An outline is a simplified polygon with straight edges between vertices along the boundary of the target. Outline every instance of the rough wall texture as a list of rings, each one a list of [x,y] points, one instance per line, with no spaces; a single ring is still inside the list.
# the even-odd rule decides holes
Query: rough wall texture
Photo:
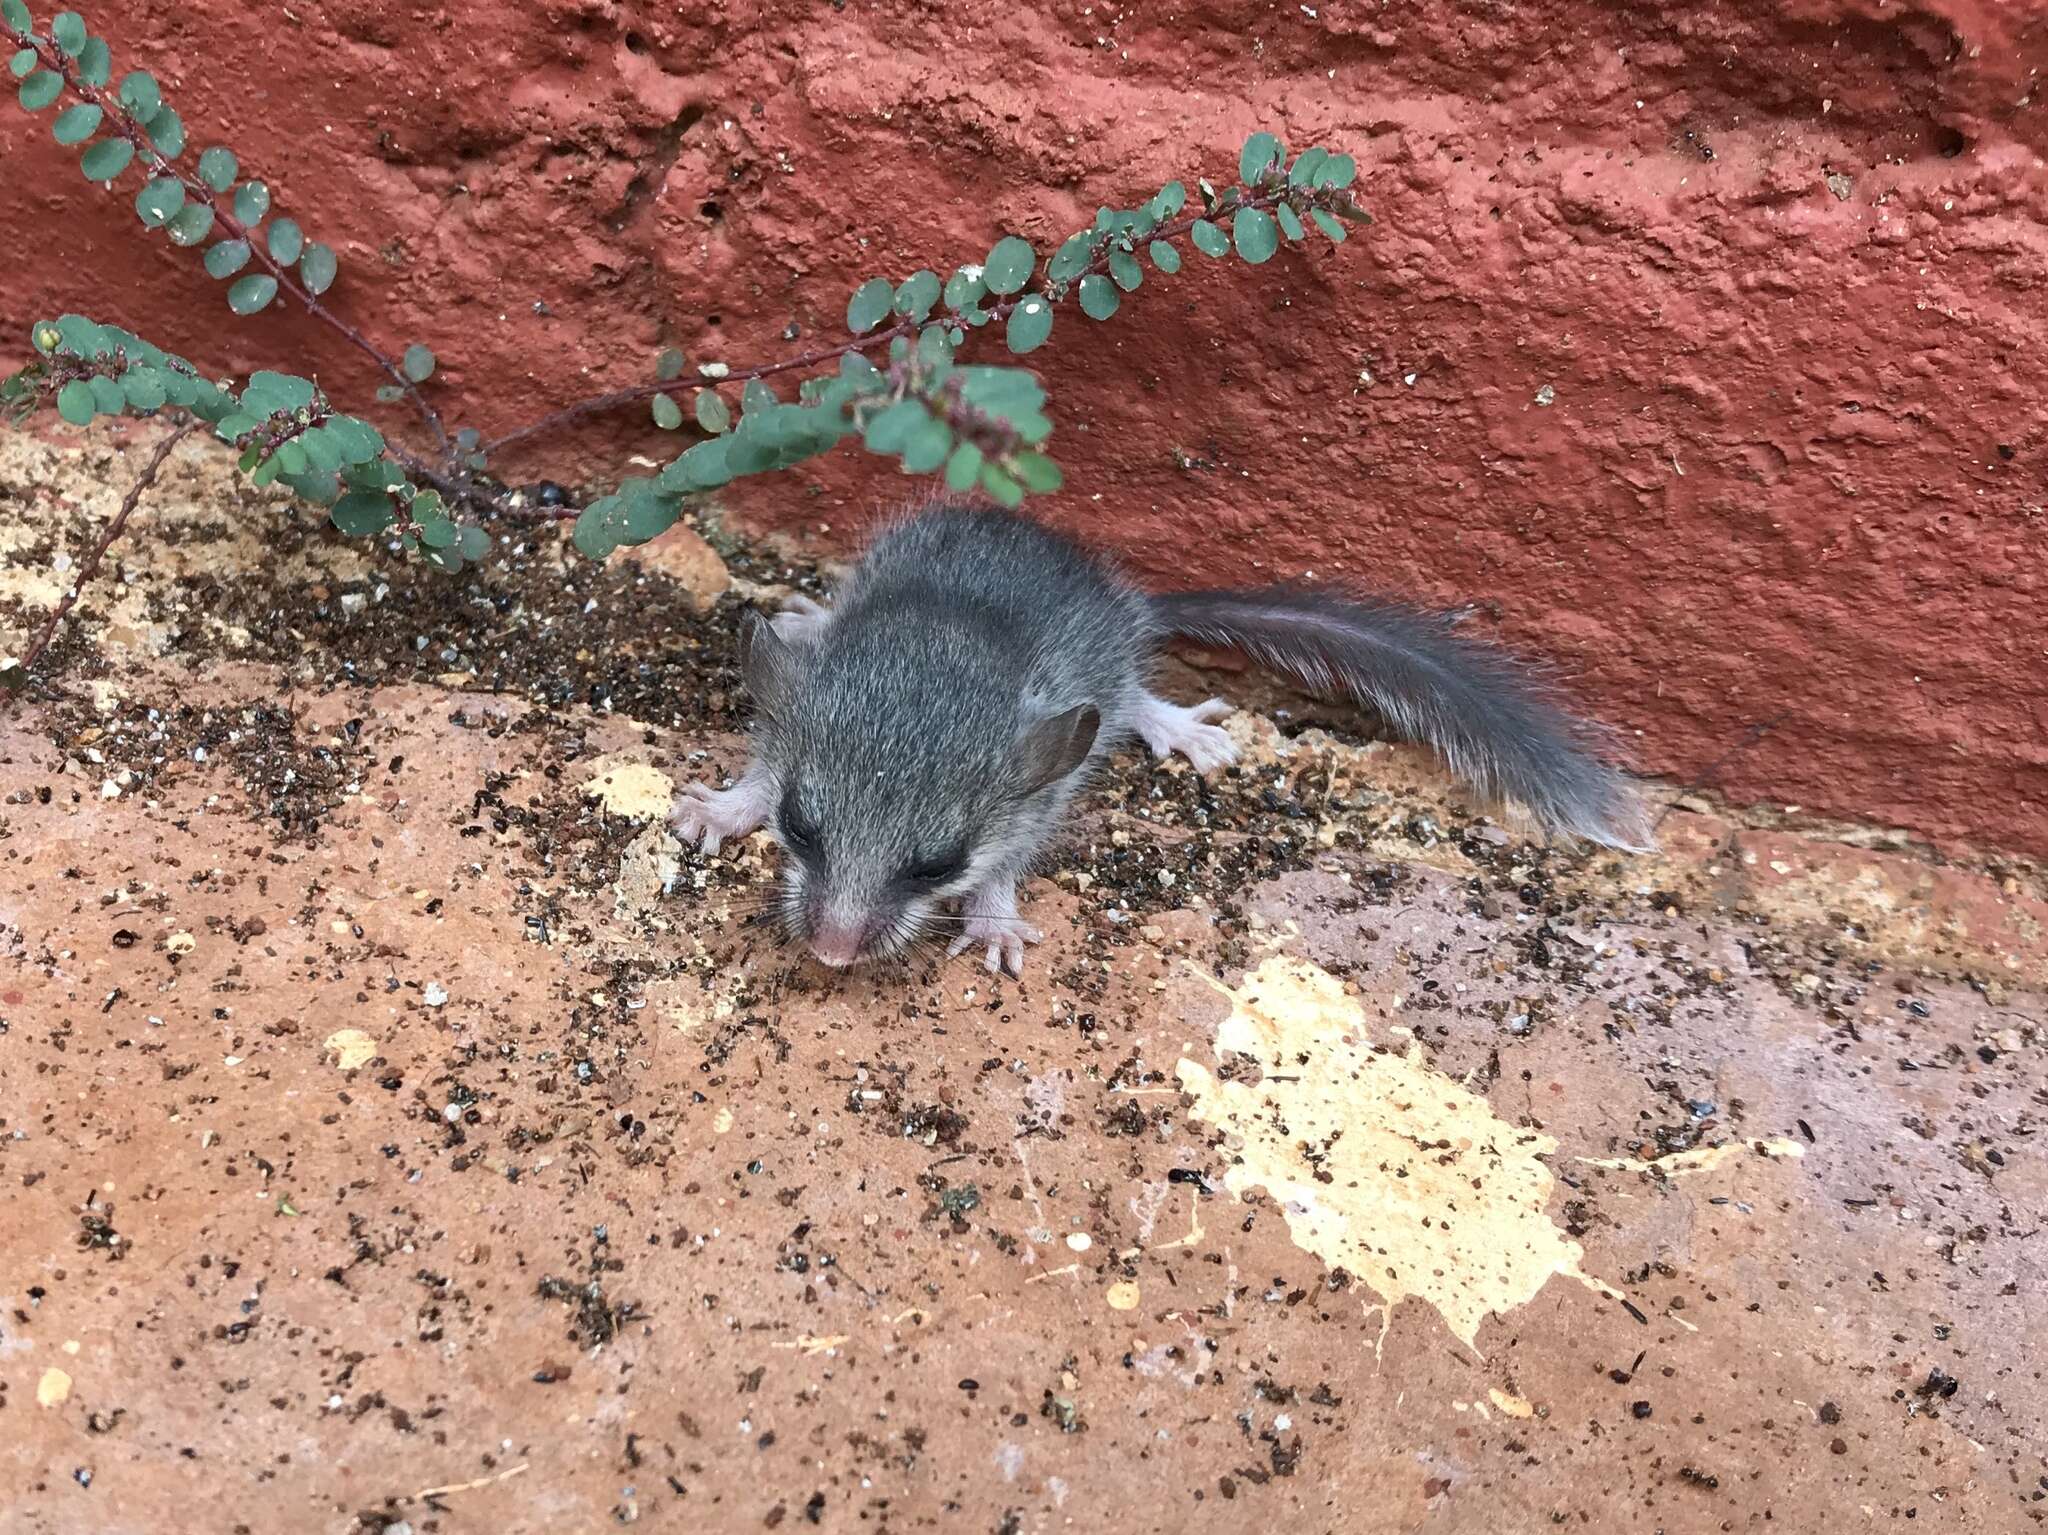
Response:
[[[1111,326],[1069,320],[1047,354],[1069,487],[1049,510],[1169,583],[1312,571],[1433,598],[1488,602],[1508,638],[1555,656],[1594,710],[1635,731],[1642,765],[1731,795],[1895,822],[1924,833],[2048,853],[2048,184],[2042,11],[1988,0],[1621,5],[1192,3],[1171,11],[1108,5],[710,4],[301,0],[258,25],[232,0],[132,0],[96,8],[123,67],[147,62],[175,93],[198,142],[229,141],[305,225],[344,254],[343,305],[392,345],[424,339],[444,358],[440,389],[488,433],[603,384],[638,380],[659,344],[742,362],[779,356],[786,327],[830,338],[859,278],[970,257],[1006,227],[1045,241],[1174,175],[1222,174],[1252,127],[1353,148],[1379,227],[1339,252],[1287,253],[1256,274],[1199,266],[1139,294]],[[8,346],[37,312],[94,307],[225,369],[305,348],[332,387],[364,381],[350,355],[301,322],[232,325],[193,258],[142,241],[128,199],[85,187],[44,133],[0,111],[0,229],[16,253],[0,301]],[[842,537],[896,488],[851,454],[739,497],[743,515]],[[632,417],[533,460],[554,471],[655,447]]]

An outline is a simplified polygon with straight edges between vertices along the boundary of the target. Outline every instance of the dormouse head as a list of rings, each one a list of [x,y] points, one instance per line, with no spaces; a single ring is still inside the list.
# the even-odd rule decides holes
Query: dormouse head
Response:
[[[758,716],[757,749],[777,779],[777,798],[767,824],[785,853],[781,910],[784,928],[826,965],[839,968],[948,938],[971,916],[985,885],[1004,895],[1046,838],[1057,788],[1090,756],[1101,721],[1093,705],[1021,712],[1016,697],[978,694],[947,671],[943,657],[920,653],[915,635],[876,649],[790,640],[759,620],[748,629],[743,670]]]

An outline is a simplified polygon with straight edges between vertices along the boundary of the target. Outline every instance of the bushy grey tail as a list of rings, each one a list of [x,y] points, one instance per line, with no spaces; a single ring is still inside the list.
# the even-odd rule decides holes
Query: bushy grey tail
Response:
[[[1652,845],[1642,806],[1626,780],[1597,756],[1600,733],[1549,702],[1527,668],[1500,650],[1451,632],[1454,619],[1391,603],[1286,587],[1259,590],[1202,592],[1152,598],[1153,615],[1161,630],[1213,647],[1235,650],[1318,691],[1346,694],[1375,708],[1398,734],[1433,747],[1456,773],[1489,798],[1519,802],[1547,832],[1572,834],[1614,847],[1644,852]]]

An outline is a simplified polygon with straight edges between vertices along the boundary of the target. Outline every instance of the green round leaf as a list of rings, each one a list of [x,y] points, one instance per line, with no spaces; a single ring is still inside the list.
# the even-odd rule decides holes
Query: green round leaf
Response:
[[[332,473],[341,466],[341,454],[339,445],[325,427],[313,427],[302,433],[297,440],[307,455],[309,468],[316,473]]]
[[[231,286],[228,292],[228,301],[231,309],[236,315],[246,316],[259,312],[271,302],[278,290],[278,279],[268,274],[259,274],[241,278]]]
[[[620,498],[614,495],[604,497],[587,505],[575,520],[572,541],[579,552],[594,560],[602,561],[615,551],[623,537],[623,511]]]
[[[1118,287],[1127,292],[1136,290],[1142,282],[1142,270],[1136,260],[1130,253],[1118,250],[1111,253],[1108,262],[1109,273]]]
[[[1306,232],[1299,217],[1291,206],[1280,204],[1275,208],[1275,217],[1280,229],[1290,241],[1302,240]]]
[[[299,259],[305,244],[301,229],[293,220],[281,217],[272,221],[267,233],[267,241],[270,254],[279,264],[289,266]]]
[[[971,491],[977,483],[984,459],[982,451],[975,443],[963,441],[956,446],[946,465],[945,480],[948,488],[961,493]]]
[[[111,54],[105,39],[93,37],[88,39],[77,59],[76,66],[80,79],[87,85],[102,87],[108,83],[111,72]]]
[[[1095,233],[1091,230],[1077,233],[1064,241],[1048,263],[1047,276],[1056,282],[1066,282],[1083,273],[1093,258]]]
[[[332,284],[337,274],[337,261],[331,249],[322,244],[314,243],[307,247],[300,261],[300,276],[308,292],[316,296],[325,292]]]
[[[118,92],[118,99],[123,108],[139,123],[148,124],[162,107],[162,101],[159,86],[153,76],[145,71],[135,71],[124,77]]]
[[[1182,183],[1177,180],[1168,183],[1152,201],[1161,219],[1168,219],[1181,211],[1186,201],[1186,190]]]
[[[353,466],[368,463],[376,459],[383,449],[383,440],[380,434],[366,422],[350,416],[334,416],[326,424],[324,430],[338,452],[344,465]]]
[[[1025,494],[1022,486],[994,464],[984,464],[981,475],[981,484],[990,496],[1003,506],[1014,509],[1022,503]]]
[[[424,382],[432,376],[436,368],[437,360],[433,352],[423,345],[414,344],[407,347],[401,359],[401,370],[407,379],[414,383]]]
[[[179,114],[167,107],[162,107],[148,123],[147,133],[157,152],[165,158],[175,158],[184,151],[186,140],[185,130]]]
[[[846,320],[847,328],[856,335],[865,333],[873,329],[890,313],[895,297],[895,287],[884,279],[876,278],[864,282],[853,294],[849,303]]]
[[[226,192],[234,183],[238,170],[238,158],[229,150],[218,146],[204,150],[197,163],[198,178],[214,192]]]
[[[312,405],[317,390],[309,379],[262,369],[252,374],[242,396],[241,407],[249,413],[266,416],[300,409]]]
[[[89,35],[83,19],[77,12],[65,11],[56,16],[51,23],[51,38],[65,55],[75,58],[82,50]]]
[[[651,403],[653,421],[658,428],[667,431],[679,429],[683,422],[683,414],[680,406],[668,393],[654,395]]]
[[[266,184],[260,181],[249,181],[239,188],[233,202],[234,217],[246,226],[253,226],[261,222],[270,207],[270,195]]]
[[[1052,307],[1043,298],[1035,296],[1024,300],[1010,313],[1006,333],[1006,342],[1012,352],[1021,354],[1033,351],[1047,340],[1052,329],[1054,317]]]
[[[732,439],[723,437],[694,445],[664,470],[661,479],[666,487],[679,492],[700,492],[718,488],[730,482],[735,473],[728,461]]]
[[[98,182],[109,181],[126,168],[133,158],[133,146],[125,139],[107,139],[93,145],[85,151],[80,163],[81,170],[88,180]]]
[[[331,509],[330,517],[335,527],[344,534],[352,536],[372,536],[390,526],[394,519],[391,499],[386,493],[357,490],[344,495]]]
[[[1356,175],[1356,163],[1354,158],[1347,154],[1335,154],[1327,157],[1315,170],[1312,185],[1317,188],[1344,188],[1352,185]]]
[[[23,0],[0,0],[0,18],[4,18],[7,25],[18,31],[27,32],[32,29],[32,17]]]
[[[481,561],[488,556],[493,546],[493,541],[488,533],[480,527],[472,525],[461,526],[457,548],[464,559],[473,563]]]
[[[135,206],[138,214],[145,226],[153,229],[161,227],[183,208],[185,200],[184,184],[174,177],[153,179],[136,195]]]
[[[208,249],[203,258],[203,264],[209,275],[218,280],[233,276],[247,265],[252,253],[248,242],[239,238],[220,241]]]
[[[1154,265],[1163,273],[1171,275],[1180,271],[1182,259],[1177,249],[1165,241],[1154,241],[1148,248],[1148,254]]]
[[[1280,141],[1271,133],[1259,132],[1250,136],[1242,147],[1240,159],[1240,179],[1249,185],[1257,182],[1263,173],[1283,157],[1284,152]]]
[[[37,68],[38,56],[34,49],[23,47],[12,55],[9,67],[11,75],[18,79],[27,76]]]
[[[26,77],[18,91],[18,101],[23,108],[33,112],[47,107],[57,100],[62,93],[64,83],[61,75],[49,70],[40,70]]]
[[[166,231],[173,244],[188,247],[201,243],[211,231],[215,218],[214,209],[202,202],[188,202],[166,223]]]
[[[1348,237],[1340,220],[1326,210],[1316,209],[1312,211],[1311,217],[1321,231],[1335,243],[1341,243]]]
[[[941,323],[926,327],[919,335],[917,350],[918,358],[927,365],[936,366],[950,362],[952,358],[952,343],[949,336],[949,328]]]
[[[989,292],[1001,295],[1016,293],[1026,285],[1036,264],[1036,257],[1030,243],[1012,234],[997,242],[984,261],[982,280]]]
[[[97,409],[104,414],[118,414],[126,408],[126,393],[117,379],[97,375],[89,381]]]
[[[695,418],[703,430],[714,435],[721,434],[729,429],[731,422],[730,408],[716,390],[704,389],[698,392],[695,402]]]
[[[901,456],[903,469],[909,473],[930,473],[944,465],[953,447],[953,432],[943,421],[928,419],[912,429]]]
[[[686,358],[680,350],[670,347],[660,352],[657,358],[656,373],[657,380],[664,382],[671,381],[680,376],[686,364]]]
[[[1290,186],[1303,187],[1312,185],[1315,174],[1330,157],[1329,151],[1321,147],[1313,146],[1302,151],[1289,172],[1288,181]]]
[[[100,125],[104,115],[100,106],[87,103],[72,106],[58,115],[52,126],[52,134],[58,144],[67,146],[80,143],[90,138]]]
[[[1013,456],[1008,466],[1025,487],[1033,492],[1048,493],[1059,490],[1063,483],[1063,475],[1055,463],[1044,455],[1036,452],[1021,452]]]
[[[309,467],[308,454],[298,441],[287,441],[278,448],[276,456],[281,475],[297,475],[305,473]]]
[[[131,368],[120,381],[127,405],[138,410],[153,410],[161,407],[166,403],[168,396],[162,373],[154,369],[144,368]]]
[[[82,380],[71,380],[58,391],[57,406],[60,417],[68,423],[82,426],[90,423],[96,413],[93,392],[89,384]]]
[[[1248,207],[1239,209],[1234,217],[1232,230],[1236,251],[1249,264],[1261,264],[1272,257],[1278,246],[1278,231],[1273,218],[1262,210]]]
[[[1219,226],[1205,219],[1195,221],[1190,232],[1192,242],[1199,251],[1206,255],[1219,258],[1227,255],[1230,248],[1229,238]]]
[[[943,292],[943,301],[951,310],[960,311],[973,305],[987,292],[982,269],[963,266],[955,271],[945,284]]]
[[[872,452],[891,455],[901,453],[908,444],[913,431],[930,417],[923,403],[915,399],[904,399],[889,405],[868,421],[863,434],[864,445]]]
[[[1112,282],[1099,274],[1091,274],[1083,278],[1079,286],[1079,303],[1085,314],[1098,321],[1106,320],[1115,314],[1120,305],[1120,295]]]
[[[898,287],[893,297],[893,307],[896,312],[913,320],[922,320],[936,303],[941,293],[941,283],[936,274],[928,270],[920,270]]]

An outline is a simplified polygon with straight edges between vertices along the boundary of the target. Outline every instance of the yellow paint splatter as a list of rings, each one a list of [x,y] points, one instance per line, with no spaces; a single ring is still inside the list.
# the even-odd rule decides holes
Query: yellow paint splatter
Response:
[[[1577,1158],[1582,1164],[1609,1169],[1674,1175],[1714,1170],[1739,1153],[1749,1151],[1767,1159],[1796,1158],[1805,1156],[1805,1146],[1786,1138],[1773,1140],[1738,1141],[1692,1149],[1649,1160],[1626,1158]]]
[[[850,1335],[841,1334],[825,1336],[805,1335],[793,1340],[777,1342],[771,1345],[776,1348],[797,1350],[805,1357],[814,1357],[835,1350],[850,1341]]]
[[[1109,1306],[1117,1311],[1127,1311],[1135,1309],[1140,1299],[1140,1287],[1137,1283],[1129,1281],[1121,1281],[1110,1286],[1105,1297]]]
[[[338,1065],[345,1070],[358,1069],[376,1056],[378,1049],[376,1041],[363,1031],[353,1028],[346,1028],[329,1035],[323,1043],[324,1052],[334,1057]]]
[[[1374,1048],[1361,1007],[1336,978],[1307,961],[1277,955],[1264,961],[1238,991],[1218,986],[1233,1004],[1213,1043],[1219,1060],[1232,1051],[1250,1054],[1271,1074],[1256,1084],[1218,1079],[1204,1064],[1183,1057],[1176,1070],[1197,1117],[1230,1133],[1240,1145],[1240,1160],[1224,1174],[1230,1193],[1262,1186],[1279,1201],[1293,1241],[1333,1267],[1343,1266],[1382,1298],[1382,1346],[1391,1309],[1409,1296],[1429,1304],[1469,1349],[1485,1319],[1527,1304],[1557,1274],[1614,1294],[1580,1272],[1582,1251],[1546,1214],[1555,1179],[1542,1158],[1557,1150],[1554,1138],[1499,1120],[1486,1100],[1430,1067],[1412,1040],[1404,1055]]]
[[[1506,1416],[1526,1419],[1534,1416],[1535,1410],[1534,1405],[1524,1399],[1506,1392],[1498,1388],[1490,1388],[1488,1395],[1495,1408]]]
[[[38,1383],[36,1394],[38,1404],[45,1409],[60,1405],[68,1399],[72,1391],[73,1379],[66,1371],[53,1366],[45,1370]]]
[[[667,814],[673,802],[674,782],[666,775],[645,763],[625,762],[612,767],[588,781],[584,786],[585,796],[599,800],[608,812],[632,819],[653,819]]]

